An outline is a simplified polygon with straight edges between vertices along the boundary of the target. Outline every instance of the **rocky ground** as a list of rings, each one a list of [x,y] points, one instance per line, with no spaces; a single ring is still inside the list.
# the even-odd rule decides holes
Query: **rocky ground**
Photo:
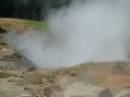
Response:
[[[92,63],[82,64],[69,68],[54,69],[38,68],[29,60],[15,51],[9,48],[3,38],[5,34],[8,29],[3,28],[3,26],[1,26],[0,27],[0,97],[130,97],[130,62],[116,62],[96,63]],[[23,25],[21,21],[17,20],[11,20],[0,19],[0,26],[2,21],[4,21],[2,23],[6,23],[12,25],[19,26],[19,25]],[[20,26],[22,27],[20,30],[24,28],[24,26]],[[13,21],[13,25],[12,22]]]

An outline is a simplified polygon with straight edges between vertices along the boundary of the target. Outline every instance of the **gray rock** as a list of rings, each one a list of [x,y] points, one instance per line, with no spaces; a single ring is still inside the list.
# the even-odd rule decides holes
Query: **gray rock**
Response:
[[[130,97],[130,89],[124,89],[120,91],[115,97]]]
[[[98,87],[87,84],[84,82],[76,82],[70,85],[66,88],[64,93],[64,97],[112,97],[112,95],[110,91],[109,90],[109,89],[101,87]]]
[[[17,97],[34,97],[32,95],[28,94],[21,94],[21,95]]]
[[[53,97],[63,97],[64,92],[62,91],[53,91],[52,95],[50,96]]]
[[[1,61],[8,63],[13,63],[13,66],[11,65],[7,65],[9,66],[15,67],[14,66],[17,68],[24,67],[28,69],[30,71],[32,71],[36,69],[37,68],[35,64],[31,63],[33,62],[29,60],[25,57],[17,52],[16,52],[6,55],[2,58],[1,57]],[[13,69],[13,68],[12,67],[12,69]]]

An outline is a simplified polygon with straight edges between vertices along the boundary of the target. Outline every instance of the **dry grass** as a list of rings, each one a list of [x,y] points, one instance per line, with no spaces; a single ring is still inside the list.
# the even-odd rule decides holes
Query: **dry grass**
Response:
[[[42,30],[46,31],[48,27],[47,28],[47,23],[44,21],[40,21],[28,20],[22,19],[8,18],[0,18],[0,27],[1,27],[9,31],[13,31],[22,32],[30,29],[33,30],[31,29],[36,30]]]
[[[17,19],[7,18],[0,18],[0,26],[8,30],[13,30],[15,27],[16,32],[17,30],[21,31],[26,28],[25,27],[25,26],[23,21]]]

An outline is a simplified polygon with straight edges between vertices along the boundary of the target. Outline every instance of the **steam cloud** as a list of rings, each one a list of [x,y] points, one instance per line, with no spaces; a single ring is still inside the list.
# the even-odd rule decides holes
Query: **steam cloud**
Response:
[[[52,11],[48,17],[49,32],[42,32],[28,31],[22,35],[18,35],[10,33],[7,35],[8,43],[12,45],[12,43],[16,45],[16,50],[18,51],[36,64],[41,67],[58,67],[71,66],[86,62],[109,61],[127,60],[129,59],[130,49],[130,14],[130,0],[85,0],[83,3],[79,1],[74,2],[68,7],[64,7],[57,11],[53,12]]]

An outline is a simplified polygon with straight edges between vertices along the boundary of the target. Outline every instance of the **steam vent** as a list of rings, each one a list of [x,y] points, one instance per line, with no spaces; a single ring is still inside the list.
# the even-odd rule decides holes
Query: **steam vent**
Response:
[[[27,59],[23,56],[14,50],[10,49],[8,45],[6,43],[4,39],[5,35],[7,31],[1,27],[0,28],[0,68],[11,69],[17,69],[23,67],[27,69],[32,70],[36,69],[36,67],[31,61]]]
[[[130,0],[0,0],[0,97],[130,97]]]

